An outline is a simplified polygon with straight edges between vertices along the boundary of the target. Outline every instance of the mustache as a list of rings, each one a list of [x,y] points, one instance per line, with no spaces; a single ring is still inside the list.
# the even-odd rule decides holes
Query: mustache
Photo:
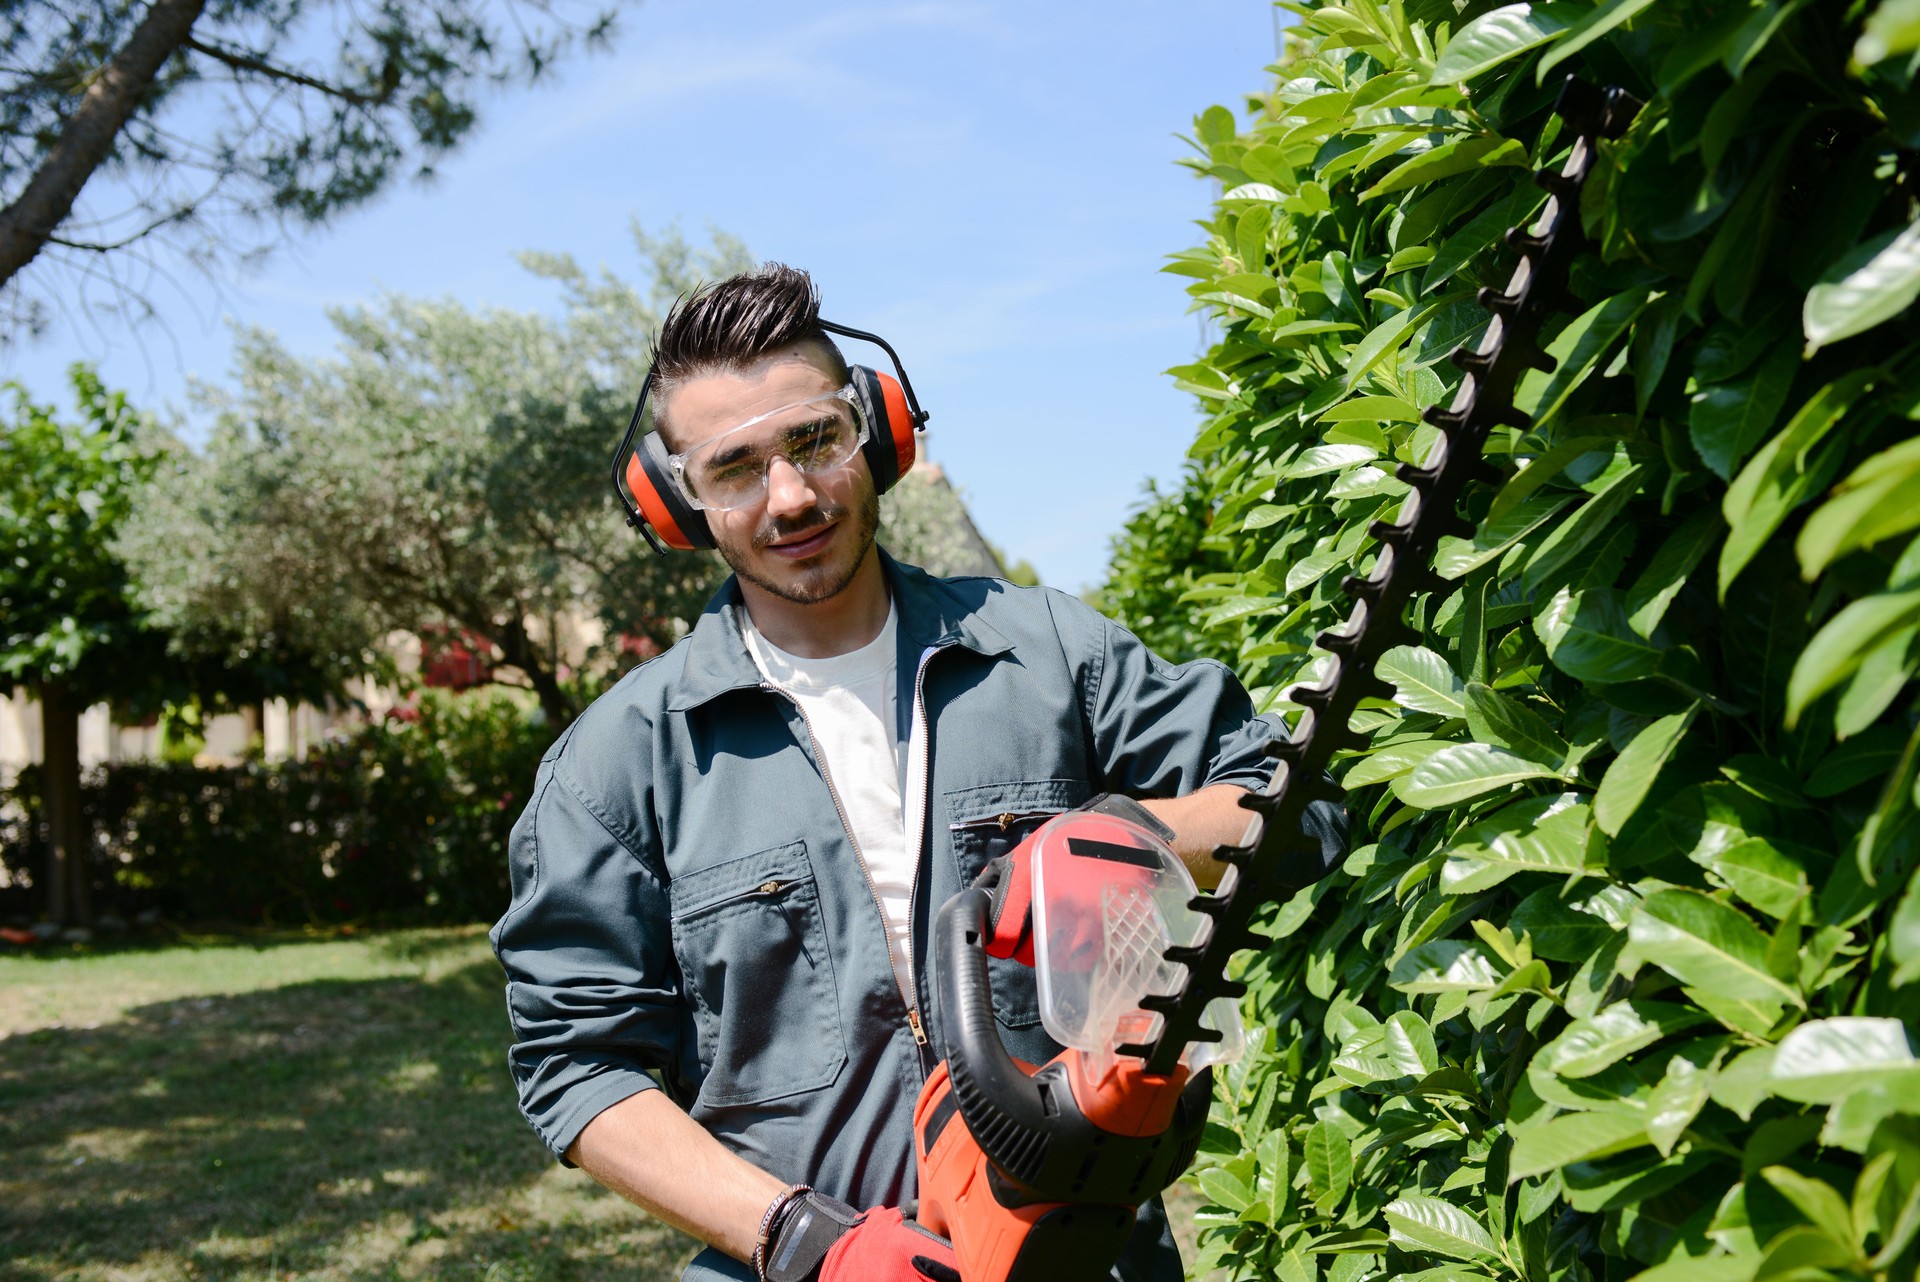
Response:
[[[778,540],[815,530],[846,515],[849,509],[844,505],[829,504],[825,506],[818,505],[793,517],[768,522],[755,531],[752,540],[753,548],[763,549]]]

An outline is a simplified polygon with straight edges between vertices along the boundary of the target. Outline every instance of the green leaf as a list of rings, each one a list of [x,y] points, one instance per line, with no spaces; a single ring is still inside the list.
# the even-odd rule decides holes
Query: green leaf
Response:
[[[1891,56],[1908,52],[1920,46],[1920,0],[1882,0],[1868,19],[1853,51],[1853,59],[1863,66],[1870,66]]]
[[[1805,869],[1764,837],[1749,837],[1730,846],[1711,857],[1706,865],[1744,901],[1777,920],[1784,917],[1811,892]]]
[[[1312,445],[1279,472],[1279,479],[1291,480],[1305,478],[1343,470],[1372,461],[1378,457],[1377,452],[1365,446],[1349,444]]]
[[[1702,387],[1693,395],[1688,418],[1689,438],[1704,462],[1722,479],[1730,478],[1734,469],[1763,438],[1778,418],[1800,366],[1800,355],[1796,343],[1779,344],[1746,379]]]
[[[1609,766],[1594,797],[1593,812],[1597,824],[1611,836],[1617,836],[1626,822],[1638,808],[1699,710],[1697,702],[1683,712],[1660,718],[1642,729]]]
[[[1755,1047],[1738,1055],[1715,1074],[1709,1088],[1709,1097],[1744,1120],[1749,1120],[1757,1107],[1770,1093],[1770,1067],[1775,1051],[1774,1046]]]
[[[1392,967],[1388,984],[1397,990],[1410,994],[1490,991],[1499,986],[1500,978],[1492,964],[1476,946],[1457,940],[1440,940],[1420,945],[1411,950]]]
[[[1526,148],[1520,141],[1495,136],[1473,136],[1445,143],[1420,154],[1398,165],[1360,195],[1361,202],[1474,170],[1508,165],[1523,166],[1529,163]]]
[[[1561,568],[1583,553],[1596,537],[1612,527],[1626,504],[1638,495],[1639,487],[1647,472],[1646,468],[1636,465],[1622,469],[1596,491],[1591,498],[1539,543],[1525,564],[1522,580],[1523,590],[1530,592],[1553,577]]]
[[[1526,500],[1482,524],[1470,540],[1448,535],[1441,540],[1435,554],[1435,570],[1442,578],[1457,579],[1496,559],[1510,547],[1573,500],[1572,495],[1540,495]]]
[[[1589,1018],[1574,1020],[1562,1033],[1540,1051],[1548,1068],[1564,1078],[1591,1077],[1613,1064],[1675,1032],[1701,1024],[1709,1018],[1695,1007],[1655,1001],[1631,1000],[1611,1003]]]
[[[1618,444],[1613,437],[1594,435],[1581,435],[1556,442],[1549,450],[1529,460],[1505,481],[1488,510],[1487,520],[1491,522],[1501,517],[1548,482],[1560,476],[1574,462],[1590,453],[1603,450],[1610,454]]]
[[[1805,1022],[1788,1033],[1775,1049],[1766,1081],[1773,1094],[1805,1103],[1833,1104],[1852,1091],[1877,1082],[1893,1082],[1909,1089],[1920,1088],[1920,1059],[1916,1058],[1910,1034],[1899,1019],[1858,1016],[1843,1016]]]
[[[1646,1114],[1638,1112],[1601,1111],[1565,1114],[1537,1125],[1518,1127],[1508,1173],[1510,1182],[1556,1170],[1578,1162],[1589,1161],[1649,1144]]]
[[[1508,924],[1513,933],[1527,935],[1537,956],[1563,962],[1584,962],[1617,935],[1636,900],[1631,892],[1612,886],[1585,900],[1564,901],[1558,888],[1548,887],[1533,892],[1515,908]]]
[[[1433,67],[1429,83],[1450,84],[1467,81],[1514,57],[1552,40],[1574,26],[1584,14],[1582,6],[1556,3],[1538,4],[1519,3],[1504,6],[1474,19],[1455,34]]]
[[[1608,298],[1585,311],[1557,335],[1546,350],[1558,363],[1550,373],[1531,371],[1523,377],[1515,394],[1515,405],[1530,416],[1535,427],[1544,426],[1651,301],[1652,291],[1637,287]]]
[[[1631,954],[1660,967],[1686,984],[1730,999],[1796,1005],[1804,1004],[1797,989],[1775,976],[1767,966],[1767,940],[1748,918],[1736,910],[1704,895],[1688,890],[1663,890],[1648,897],[1635,911],[1628,924]]]
[[[1570,747],[1542,715],[1520,699],[1505,695],[1480,682],[1469,682],[1465,689],[1465,713],[1470,731],[1477,740],[1558,769],[1570,753]]]
[[[1531,779],[1559,779],[1558,771],[1503,750],[1479,743],[1451,744],[1419,764],[1395,786],[1397,795],[1409,805],[1427,810],[1450,805]]]
[[[1808,466],[1808,456],[1858,398],[1873,386],[1879,370],[1854,370],[1820,389],[1800,409],[1785,429],[1771,439],[1734,479],[1723,498],[1722,509],[1730,530],[1719,561],[1719,594],[1724,601],[1729,585],[1776,529],[1782,520],[1816,488],[1820,468]]]
[[[1550,72],[1564,60],[1650,7],[1654,0],[1605,0],[1601,4],[1564,33],[1560,40],[1540,60],[1536,74],[1536,82],[1544,85]]]
[[[1423,1077],[1439,1070],[1440,1063],[1433,1032],[1428,1023],[1413,1011],[1399,1011],[1390,1016],[1384,1028],[1383,1048],[1388,1060],[1401,1075]]]
[[[1920,438],[1911,439],[1870,457],[1835,487],[1830,499],[1810,515],[1795,543],[1803,575],[1811,581],[1837,558],[1920,526]]]
[[[1696,1064],[1684,1055],[1675,1055],[1668,1063],[1665,1073],[1648,1097],[1645,1114],[1647,1136],[1663,1157],[1670,1156],[1678,1140],[1697,1115],[1709,1097],[1712,1070]]]
[[[1873,328],[1901,314],[1920,296],[1920,222],[1885,234],[1855,248],[1828,269],[1806,295],[1803,310],[1803,325],[1809,352]]]
[[[1632,630],[1615,594],[1609,589],[1593,589],[1579,593],[1563,587],[1535,617],[1533,627],[1554,665],[1577,680],[1611,684],[1641,679],[1655,673],[1663,650]]]
[[[1920,622],[1920,588],[1901,592],[1877,593],[1849,603],[1820,629],[1797,658],[1788,682],[1786,714],[1787,724],[1792,727],[1811,702],[1853,674],[1872,650],[1888,637]]]
[[[1417,423],[1423,421],[1418,407],[1398,397],[1379,395],[1352,398],[1335,405],[1320,416],[1319,421],[1323,423],[1341,422],[1355,420],[1378,423],[1398,422]]]
[[[1898,966],[1892,977],[1892,983],[1898,986],[1907,984],[1920,977],[1920,874],[1916,874],[1898,905],[1889,927],[1889,953]]]
[[[1495,1244],[1484,1228],[1470,1215],[1452,1204],[1437,1198],[1419,1195],[1405,1195],[1388,1204],[1385,1209],[1392,1243],[1406,1250],[1435,1253],[1462,1260],[1473,1260],[1497,1255]]]
[[[1584,871],[1588,810],[1577,794],[1565,793],[1556,796],[1530,798],[1507,807],[1464,830],[1447,849],[1447,861],[1440,874],[1441,888],[1448,894],[1474,893],[1498,884],[1521,871],[1564,875]]]
[[[1392,779],[1409,772],[1422,761],[1449,745],[1446,740],[1416,740],[1379,749],[1353,766],[1342,779],[1342,786],[1349,790]]]
[[[1658,626],[1666,611],[1702,559],[1726,529],[1718,512],[1709,507],[1699,507],[1661,545],[1647,567],[1629,590],[1625,604],[1629,626],[1642,637],[1649,637]]]
[[[1351,1183],[1353,1160],[1350,1142],[1344,1133],[1330,1122],[1322,1119],[1309,1130],[1305,1144],[1305,1161],[1314,1201],[1324,1209],[1330,1210],[1342,1201]]]
[[[1252,1204],[1252,1195],[1245,1183],[1222,1168],[1217,1167],[1200,1171],[1196,1178],[1201,1189],[1211,1201],[1237,1213],[1245,1211]]]
[[[1838,1244],[1851,1244],[1854,1240],[1853,1217],[1848,1204],[1835,1189],[1824,1181],[1808,1177],[1788,1167],[1773,1165],[1762,1168],[1760,1175],[1817,1228]]]
[[[1410,308],[1399,312],[1374,327],[1354,346],[1349,355],[1343,386],[1350,393],[1371,369],[1400,346],[1411,333],[1416,324],[1430,314],[1438,304],[1433,302],[1424,307]]]
[[[1397,646],[1382,654],[1375,667],[1376,675],[1394,686],[1397,702],[1413,710],[1449,717],[1462,717],[1465,713],[1463,684],[1442,655],[1423,647]]]

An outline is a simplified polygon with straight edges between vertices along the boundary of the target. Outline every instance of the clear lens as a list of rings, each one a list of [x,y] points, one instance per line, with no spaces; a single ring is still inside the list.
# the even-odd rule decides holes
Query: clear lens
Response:
[[[775,458],[782,458],[803,474],[824,474],[847,464],[867,437],[866,421],[849,392],[844,392],[780,408],[724,433],[674,460],[685,493],[700,507],[725,511],[754,505],[765,496],[768,470]]]

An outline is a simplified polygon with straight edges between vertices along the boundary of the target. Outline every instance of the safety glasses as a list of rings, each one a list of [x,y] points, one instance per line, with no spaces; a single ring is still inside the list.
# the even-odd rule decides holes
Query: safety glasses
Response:
[[[826,474],[848,464],[871,435],[869,419],[851,385],[828,395],[790,404],[754,417],[688,451],[666,456],[675,486],[694,509],[728,512],[756,505],[766,497],[769,470],[776,459],[783,460],[805,476]]]

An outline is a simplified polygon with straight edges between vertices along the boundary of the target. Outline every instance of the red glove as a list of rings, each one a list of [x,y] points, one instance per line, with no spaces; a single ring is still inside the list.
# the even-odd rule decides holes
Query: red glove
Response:
[[[1029,837],[1007,854],[989,862],[973,885],[990,891],[989,935],[983,947],[990,956],[1015,959],[1030,967],[1035,964],[1032,924],[1032,888],[1030,855],[1034,837]],[[1174,836],[1173,831],[1138,802],[1119,794],[1103,793],[1066,814],[1086,812],[1107,815],[1136,824],[1170,844]],[[1103,869],[1103,876],[1112,877],[1117,869]]]
[[[756,1269],[765,1282],[962,1282],[950,1242],[904,1216],[900,1208],[884,1207],[858,1212],[843,1202],[806,1189],[777,1210],[763,1257],[756,1261]]]

